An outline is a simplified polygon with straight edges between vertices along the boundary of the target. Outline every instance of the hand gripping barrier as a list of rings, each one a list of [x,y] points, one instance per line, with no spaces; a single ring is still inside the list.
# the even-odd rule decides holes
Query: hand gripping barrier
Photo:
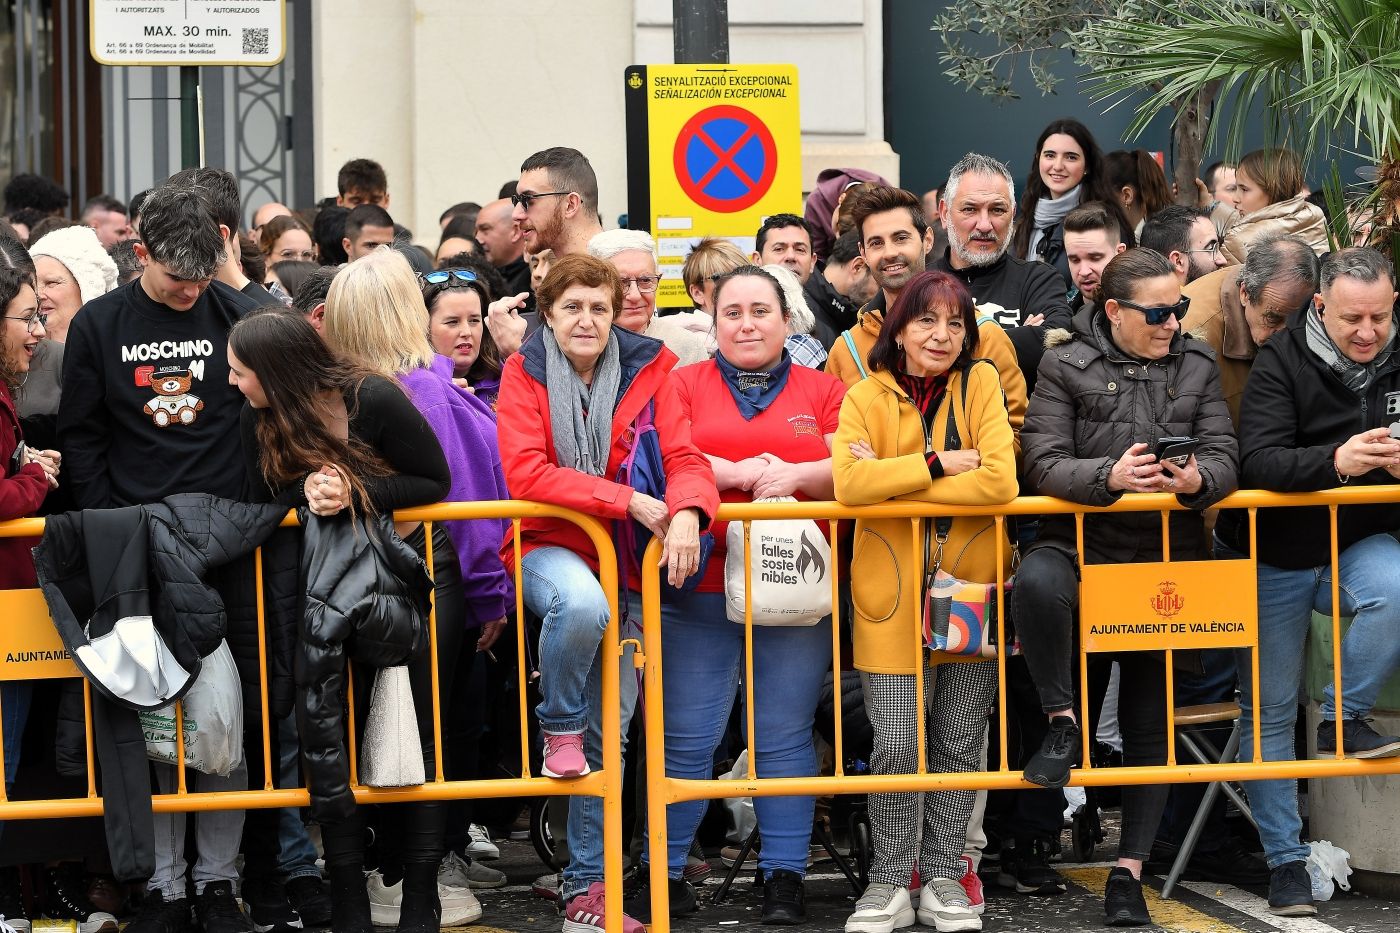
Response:
[[[518,687],[522,778],[457,781],[444,780],[443,755],[436,754],[436,771],[419,787],[387,789],[365,787],[358,779],[355,730],[350,730],[348,745],[352,791],[358,803],[377,803],[532,796],[589,795],[603,798],[607,933],[620,933],[622,913],[622,786],[618,664],[602,663],[602,768],[580,778],[566,781],[531,775],[528,695],[526,679],[523,589],[517,584],[515,635],[520,663]],[[599,557],[599,581],[608,597],[610,617],[603,639],[604,656],[620,657],[617,557],[608,531],[599,520],[564,508],[523,501],[448,503],[396,512],[397,522],[424,521],[427,568],[433,570],[432,522],[459,519],[511,519],[514,544],[513,578],[520,580],[521,518],[552,518],[570,521],[587,533]],[[182,704],[176,704],[178,787],[174,794],[152,794],[153,810],[164,812],[309,806],[306,788],[276,788],[273,776],[267,682],[267,637],[264,614],[262,549],[255,554],[263,765],[262,786],[243,791],[192,793],[187,790]],[[80,677],[52,626],[40,590],[0,590],[0,681]],[[104,812],[95,772],[90,685],[83,681],[87,772],[86,798],[9,801],[0,780],[0,820],[96,816]],[[437,658],[436,609],[434,604],[430,640],[434,714],[434,748],[443,749]],[[45,521],[37,518],[0,523],[0,537],[39,537]],[[354,722],[352,673],[347,672],[348,721]],[[298,524],[292,513],[282,523],[285,527]],[[3,752],[0,748],[0,774],[4,773]],[[34,660],[10,662],[11,657]]]
[[[1251,648],[1253,696],[1260,696],[1255,560],[1171,561],[1167,516],[1183,507],[1170,494],[1136,494],[1102,509],[1044,497],[1022,497],[1005,506],[943,506],[900,502],[855,508],[828,502],[722,504],[717,519],[744,523],[746,589],[750,589],[751,522],[766,519],[812,519],[827,526],[834,567],[846,560],[838,551],[837,520],[908,519],[914,528],[912,566],[922,565],[921,522],[936,517],[984,516],[993,518],[996,531],[997,592],[1003,592],[1007,517],[1074,514],[1082,574],[1079,629],[1081,685],[1087,683],[1088,653],[1095,651],[1155,650],[1166,654],[1167,763],[1163,765],[1095,769],[1089,755],[1090,730],[1083,729],[1083,766],[1072,773],[1071,785],[1104,786],[1400,774],[1400,758],[1360,759],[1343,757],[1342,716],[1336,719],[1336,756],[1319,760],[1263,761],[1258,716],[1254,717],[1251,760],[1221,764],[1177,763],[1172,651],[1202,648]],[[998,715],[994,737],[1000,750],[1000,770],[950,774],[928,773],[925,729],[918,731],[918,771],[899,775],[845,774],[841,723],[840,632],[841,601],[837,574],[832,573],[833,611],[832,615],[834,775],[761,779],[756,776],[752,608],[746,605],[744,675],[748,773],[740,779],[698,780],[667,777],[665,769],[665,711],[661,702],[664,666],[661,651],[660,542],[653,540],[643,561],[644,688],[653,702],[645,703],[648,832],[653,933],[669,933],[666,805],[691,800],[738,797],[1028,788],[1019,768],[1009,766],[1005,650],[996,656]],[[1400,501],[1400,486],[1370,486],[1297,494],[1239,491],[1218,504],[1219,509],[1245,509],[1253,554],[1258,508],[1323,505],[1329,510],[1333,668],[1336,696],[1342,695],[1337,513],[1341,506]],[[1104,513],[1159,512],[1164,563],[1083,565],[1084,515]],[[1153,613],[1152,621],[1120,626],[1128,595]],[[1186,585],[1192,585],[1196,612],[1203,601],[1209,607],[1205,617],[1186,612]],[[925,708],[924,677],[914,677],[917,710]],[[906,573],[902,583],[916,599],[920,575]],[[922,630],[914,625],[909,634],[916,652],[924,652]],[[1083,722],[1088,722],[1088,690],[1081,689]],[[1214,615],[1227,615],[1231,622],[1205,621]]]

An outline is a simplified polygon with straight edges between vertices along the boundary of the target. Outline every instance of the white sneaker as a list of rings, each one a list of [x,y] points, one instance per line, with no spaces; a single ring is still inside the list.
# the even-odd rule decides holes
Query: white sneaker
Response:
[[[472,841],[467,844],[467,855],[475,859],[496,859],[501,857],[501,851],[491,840],[491,836],[480,823],[474,823],[467,827],[467,837]]]
[[[468,861],[450,851],[444,858],[439,869],[439,883],[453,888],[474,889],[495,888],[505,886],[508,881],[504,873],[480,864],[474,860]]]
[[[855,910],[845,923],[845,933],[890,933],[894,930],[913,926],[917,914],[911,905],[907,887],[881,883],[876,883],[868,886],[865,892],[857,902]]]
[[[370,903],[371,920],[377,926],[398,927],[402,894],[402,881],[392,886],[385,885],[381,873],[376,870],[367,873],[366,885]],[[482,907],[470,889],[446,886],[440,882],[438,888],[441,911],[440,924],[444,927],[467,924],[477,921],[482,915]]]
[[[933,878],[921,888],[917,918],[920,924],[934,926],[939,933],[961,933],[965,931],[979,931],[983,928],[981,918],[974,912],[966,892],[959,881],[945,878]]]

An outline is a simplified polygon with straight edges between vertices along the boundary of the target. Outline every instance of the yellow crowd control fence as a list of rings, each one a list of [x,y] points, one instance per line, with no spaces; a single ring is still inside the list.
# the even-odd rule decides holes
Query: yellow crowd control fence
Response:
[[[718,518],[744,523],[746,559],[752,521],[808,518],[826,526],[834,567],[843,564],[838,523],[859,519],[904,519],[915,527],[936,516],[982,516],[994,521],[1000,569],[1007,549],[1006,521],[1016,516],[1073,515],[1082,545],[1084,515],[1105,512],[1159,512],[1165,562],[1141,565],[1081,565],[1081,675],[1089,652],[1134,650],[1173,651],[1206,647],[1250,647],[1257,661],[1258,635],[1254,561],[1171,561],[1168,513],[1182,508],[1173,495],[1128,495],[1106,510],[1042,497],[1027,497],[996,507],[942,506],[902,502],[852,508],[831,502],[724,504]],[[1009,763],[1005,651],[996,657],[999,713],[992,735],[999,751],[999,770],[956,774],[928,773],[922,731],[916,773],[896,775],[845,774],[840,718],[834,724],[834,774],[822,776],[761,779],[756,774],[751,616],[746,621],[743,684],[747,724],[748,772],[739,779],[695,780],[668,777],[665,772],[665,711],[660,700],[644,704],[647,747],[648,835],[651,852],[666,853],[666,805],[689,800],[739,797],[971,789],[1011,789],[1028,786]],[[590,795],[603,798],[608,932],[619,933],[621,917],[622,866],[619,664],[602,663],[603,767],[578,780],[562,781],[532,775],[530,768],[524,626],[517,625],[522,778],[448,782],[438,755],[436,772],[423,786],[394,789],[369,788],[358,783],[351,735],[351,783],[357,801],[368,803],[527,796]],[[1086,786],[1400,774],[1400,758],[1364,760],[1343,757],[1339,723],[1336,756],[1324,760],[1262,761],[1258,722],[1254,726],[1250,761],[1204,765],[1176,763],[1172,665],[1167,663],[1167,763],[1159,766],[1094,768],[1088,755],[1070,783]],[[515,543],[514,578],[520,580],[521,519],[562,518],[583,528],[599,555],[600,581],[609,598],[610,620],[604,636],[605,657],[622,657],[626,644],[620,639],[618,561],[608,529],[601,521],[566,509],[523,501],[444,504],[398,512],[397,520],[427,522],[489,518],[510,520]],[[53,629],[39,590],[0,590],[0,681],[80,677]],[[306,788],[276,788],[271,762],[261,551],[256,556],[263,763],[262,786],[243,791],[190,793],[181,763],[176,793],[152,795],[158,812],[307,806]],[[1301,495],[1238,491],[1219,506],[1245,510],[1252,543],[1258,509],[1318,505],[1329,510],[1332,566],[1332,662],[1337,694],[1342,690],[1337,514],[1342,507],[1400,500],[1400,487],[1357,487]],[[84,681],[87,757],[86,797],[9,801],[0,785],[0,820],[94,816],[103,812],[94,763],[90,689]],[[643,646],[634,656],[650,697],[662,697],[663,670],[658,542],[653,541],[642,564]],[[654,933],[668,933],[666,858],[651,859]],[[837,574],[833,573],[833,716],[841,711],[841,601]],[[0,538],[42,535],[42,518],[0,523]],[[434,736],[439,749],[442,723],[434,662]],[[908,634],[916,651],[923,651],[923,632],[915,625]],[[917,710],[924,708],[924,679],[915,677]],[[524,618],[523,592],[516,586],[517,618]],[[177,728],[178,759],[184,762],[183,728]],[[427,528],[427,565],[432,566],[431,527]],[[1259,672],[1256,663],[1251,672],[1257,697]],[[436,663],[436,632],[429,642]],[[1148,621],[1133,621],[1146,607]],[[923,554],[908,555],[917,566]]]
[[[432,658],[435,771],[422,786],[389,789],[368,787],[359,783],[354,728],[349,733],[350,783],[357,803],[378,803],[533,796],[592,795],[603,799],[608,933],[621,933],[622,785],[618,664],[602,663],[602,768],[570,781],[531,775],[525,625],[514,626],[519,667],[520,778],[456,781],[444,779],[441,704],[438,681],[436,608],[434,604],[429,648]],[[618,564],[609,531],[601,521],[565,508],[523,501],[442,504],[396,512],[395,520],[425,522],[426,567],[433,569],[431,522],[463,519],[510,519],[514,544],[513,579],[521,580],[521,519],[553,518],[572,522],[587,534],[599,557],[599,578],[609,601],[610,619],[602,641],[606,653],[621,657],[618,602]],[[257,615],[264,770],[260,785],[245,791],[195,793],[187,790],[182,705],[176,704],[178,783],[176,793],[152,795],[153,810],[164,812],[309,806],[309,792],[304,788],[276,788],[270,751],[270,717],[267,690],[267,642],[264,612],[262,549],[254,555],[257,590]],[[0,681],[82,677],[58,638],[39,589],[0,590]],[[90,684],[82,681],[86,724],[87,796],[80,798],[9,800],[0,780],[0,820],[96,816],[104,812],[95,767]],[[0,523],[0,537],[37,537],[43,533],[43,518]],[[524,619],[523,587],[516,585],[516,618]],[[347,681],[348,722],[354,722],[353,685]],[[295,515],[289,514],[283,525],[295,525]],[[4,773],[3,750],[0,750],[0,774]],[[258,785],[259,777],[250,774],[250,785]]]
[[[1023,497],[1001,506],[954,506],[896,502],[853,508],[829,502],[723,504],[717,518],[744,524],[744,565],[750,568],[752,521],[810,519],[826,527],[834,567],[840,567],[838,523],[844,520],[903,519],[914,525],[907,566],[923,566],[921,523],[939,517],[991,517],[996,529],[997,593],[1007,592],[1002,568],[1008,547],[1008,518],[1073,514],[1080,554],[1081,592],[1079,620],[1081,684],[1087,684],[1088,654],[1096,652],[1146,650],[1166,652],[1167,763],[1157,766],[1095,768],[1089,755],[1090,729],[1083,729],[1083,767],[1073,773],[1071,785],[1088,786],[1229,781],[1284,778],[1316,778],[1400,773],[1400,758],[1363,760],[1342,757],[1341,716],[1337,721],[1336,756],[1322,760],[1263,761],[1258,717],[1253,723],[1252,752],[1245,761],[1204,765],[1177,763],[1172,653],[1203,648],[1251,648],[1253,696],[1259,696],[1257,573],[1255,560],[1172,561],[1168,529],[1170,512],[1184,509],[1169,493],[1125,496],[1107,509],[1042,497]],[[844,770],[841,683],[841,592],[837,574],[832,573],[832,658],[834,774],[808,777],[760,778],[757,774],[754,689],[752,606],[746,606],[744,665],[741,678],[745,707],[747,774],[735,779],[681,779],[666,775],[663,671],[659,543],[653,540],[643,561],[644,686],[652,702],[645,703],[646,759],[652,933],[668,933],[666,806],[673,803],[714,798],[1030,788],[1008,756],[1007,652],[996,654],[998,714],[991,738],[1000,750],[998,771],[928,773],[925,729],[918,730],[918,771],[907,774],[847,774]],[[1332,663],[1336,695],[1342,695],[1337,515],[1340,507],[1400,501],[1400,486],[1372,486],[1299,494],[1240,491],[1220,503],[1219,508],[1245,509],[1253,554],[1258,509],[1297,506],[1320,506],[1329,509],[1332,604]],[[1164,560],[1153,564],[1083,565],[1085,514],[1159,512]],[[914,676],[916,704],[910,715],[925,708],[924,678]],[[911,626],[908,634],[917,656],[925,651],[921,626]],[[900,586],[921,587],[920,574],[904,574]],[[1089,691],[1083,688],[1082,722],[1089,722]],[[1002,599],[1001,624],[1008,617]]]

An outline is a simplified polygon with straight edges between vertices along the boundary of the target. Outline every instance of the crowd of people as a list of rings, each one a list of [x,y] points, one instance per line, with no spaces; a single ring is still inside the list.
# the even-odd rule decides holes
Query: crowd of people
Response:
[[[718,505],[773,498],[998,506],[1024,492],[1100,507],[1141,492],[1178,497],[1165,537],[1155,512],[1064,516],[996,523],[991,518],[859,519],[846,532],[840,667],[858,671],[873,774],[931,773],[974,772],[989,767],[988,725],[1004,702],[1026,790],[871,794],[871,879],[846,922],[847,933],[982,929],[983,874],[1022,894],[1062,895],[1067,884],[1051,865],[1084,735],[1111,738],[1126,765],[1166,762],[1166,668],[1160,651],[1092,655],[1088,684],[1077,680],[1078,564],[1241,558],[1251,550],[1250,519],[1215,506],[1238,487],[1286,492],[1393,483],[1400,475],[1400,354],[1395,354],[1395,278],[1389,259],[1370,246],[1330,245],[1296,154],[1273,148],[1213,167],[1180,205],[1146,152],[1103,152],[1083,124],[1059,119],[1038,136],[1021,196],[1005,163],[970,152],[923,198],[860,169],[823,171],[804,211],[767,217],[747,254],[728,239],[699,239],[679,265],[663,264],[648,233],[603,228],[596,175],[582,152],[558,147],[531,154],[494,201],[447,207],[435,251],[394,221],[386,172],[367,158],[341,168],[337,196],[308,211],[261,203],[245,231],[237,178],[217,168],[187,169],[125,203],[103,195],[66,222],[66,193],[32,175],[10,181],[0,233],[1,519],[52,515],[42,542],[0,539],[0,586],[43,589],[66,645],[91,683],[109,861],[93,877],[76,858],[0,867],[0,916],[15,931],[40,914],[101,932],[130,906],[127,933],[432,930],[481,918],[480,892],[506,883],[486,862],[500,854],[469,801],[359,806],[350,792],[350,758],[379,741],[365,723],[384,671],[402,668],[418,728],[410,763],[457,781],[494,774],[483,745],[499,685],[482,674],[510,625],[528,625],[538,773],[565,781],[602,766],[602,665],[619,663],[623,751],[640,692],[630,653],[599,650],[610,612],[592,539],[561,519],[406,522],[393,512],[430,503],[522,499],[575,509],[610,527],[623,572],[622,637],[640,639],[640,556],[651,537],[660,539],[666,769],[675,778],[712,778],[752,650],[756,774],[766,779],[819,773],[818,711],[833,679],[833,622],[743,629],[727,610],[728,535]],[[1249,649],[1175,652],[1177,703],[1239,700],[1246,735],[1257,717],[1266,760],[1291,760],[1310,613],[1333,608],[1326,508],[1263,509],[1257,517],[1260,663],[1255,697]],[[149,790],[174,791],[177,768],[144,760],[128,646],[143,637],[160,658],[159,682],[178,696],[217,647],[231,653],[246,710],[240,760],[225,772],[188,770],[193,792],[248,789],[268,763],[280,786],[308,786],[311,808],[151,813]],[[1400,737],[1378,734],[1367,716],[1400,659],[1386,566],[1400,558],[1400,505],[1343,506],[1336,524],[1346,690],[1322,700],[1315,751],[1359,757],[1400,755]],[[1247,782],[1259,843],[1231,835],[1218,811],[1191,860],[1201,872],[1266,886],[1274,914],[1314,914],[1295,782]],[[935,580],[990,584],[1014,574],[1008,614],[1021,646],[998,698],[996,660],[957,658],[915,646]],[[1109,925],[1148,925],[1143,866],[1180,846],[1198,788],[1124,787],[1121,838],[1103,901]],[[755,799],[763,924],[802,924],[814,797]],[[602,799],[569,796],[564,870],[543,889],[559,902],[565,933],[602,933],[606,915]],[[25,681],[0,683],[6,789],[25,767],[86,773],[81,705],[61,691],[54,760],[22,760],[23,736],[51,695]],[[667,853],[642,852],[622,929],[637,933],[651,912],[645,861],[665,858],[671,915],[696,912],[704,800],[667,808]],[[679,278],[694,308],[657,310],[662,278]],[[145,882],[135,904],[106,875]],[[287,508],[300,510],[305,530],[274,528]],[[1162,457],[1161,439],[1189,440],[1179,456]],[[267,691],[270,735],[256,713]],[[1096,722],[1079,722],[1085,690]],[[529,618],[514,618],[517,586]]]

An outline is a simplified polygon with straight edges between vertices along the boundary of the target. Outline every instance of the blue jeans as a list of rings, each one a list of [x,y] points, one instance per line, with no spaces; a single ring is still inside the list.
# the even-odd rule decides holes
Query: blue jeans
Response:
[[[317,852],[309,837],[307,829],[297,808],[283,808],[278,811],[277,825],[279,852],[277,864],[284,881],[302,876],[320,878],[320,869],[316,866]],[[300,752],[295,717],[293,712],[277,723],[280,759],[278,764],[276,787],[302,787],[300,768]]]
[[[522,559],[523,598],[528,609],[545,620],[540,640],[541,687],[544,697],[536,713],[545,732],[584,732],[584,753],[591,769],[602,768],[602,663],[617,650],[599,651],[609,615],[606,594],[586,563],[571,550],[554,547],[533,550]],[[604,807],[602,798],[589,795],[570,796],[567,836],[571,859],[561,875],[561,895],[565,903],[604,878]],[[619,665],[620,740],[625,755],[628,731],[638,695],[638,677],[632,662],[633,649],[629,646],[616,658]],[[620,628],[620,638],[640,638],[641,607],[638,594],[629,594],[629,618]]]
[[[1260,563],[1258,569],[1260,692],[1258,703],[1262,753],[1264,760],[1293,760],[1296,756],[1293,739],[1305,653],[1304,648],[1313,612],[1332,613],[1330,565],[1289,571]],[[1369,713],[1383,684],[1400,662],[1400,592],[1390,576],[1400,564],[1400,541],[1379,533],[1349,546],[1339,557],[1341,613],[1354,619],[1342,642],[1343,697],[1341,714],[1348,719]],[[1270,868],[1307,858],[1310,849],[1300,841],[1301,826],[1294,780],[1270,780],[1245,783]],[[1252,760],[1254,708],[1249,649],[1237,650],[1241,692],[1242,734],[1239,761]],[[1334,687],[1328,686],[1320,709],[1324,719],[1336,718]]]
[[[21,681],[0,683],[0,713],[4,713],[0,725],[0,731],[3,735],[4,779],[7,788],[14,782],[20,760],[23,734],[33,696],[33,684]]]
[[[558,547],[543,547],[528,552],[521,561],[525,605],[544,621],[539,641],[540,688],[543,698],[535,710],[542,730],[550,734],[580,733],[593,719],[587,698],[589,673],[595,666],[600,641],[608,623],[608,600],[588,563],[573,551]]]
[[[706,779],[713,778],[713,756],[725,732],[744,670],[744,626],[727,620],[723,593],[688,593],[662,605],[662,652],[664,669],[665,761],[668,777]],[[811,627],[754,626],[755,769],[760,778],[816,775],[816,761],[813,740],[814,718],[821,690],[833,658],[830,617]],[[805,876],[815,800],[812,796],[756,797],[753,804],[763,840],[758,863],[765,873],[782,868]],[[674,803],[667,808],[668,867],[671,878],[680,878],[708,801]]]

